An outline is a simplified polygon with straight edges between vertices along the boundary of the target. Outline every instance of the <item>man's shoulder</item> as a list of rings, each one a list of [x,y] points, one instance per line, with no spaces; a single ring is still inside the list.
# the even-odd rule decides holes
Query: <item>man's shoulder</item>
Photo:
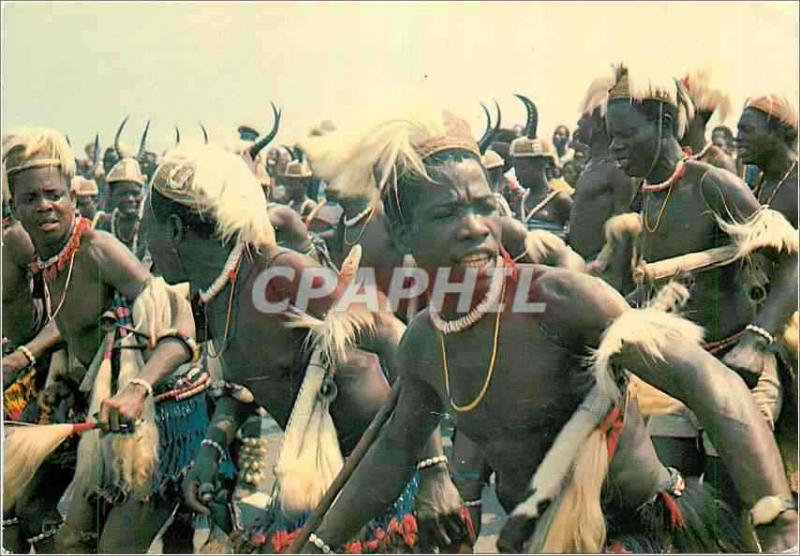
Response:
[[[730,209],[734,206],[741,207],[751,205],[755,208],[758,204],[750,188],[737,176],[731,172],[701,161],[690,160],[686,163],[687,169],[687,175],[692,183],[697,184],[702,195],[706,202],[713,210],[721,210]]]
[[[97,217],[96,224],[94,228],[96,230],[100,230],[110,232],[112,219],[111,214],[105,212],[101,212]]]

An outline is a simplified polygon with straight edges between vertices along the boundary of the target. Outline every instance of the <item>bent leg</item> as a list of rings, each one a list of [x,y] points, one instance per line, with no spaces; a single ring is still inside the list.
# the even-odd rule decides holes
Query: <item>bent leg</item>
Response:
[[[141,554],[146,553],[158,533],[172,514],[177,502],[156,499],[146,502],[142,502],[132,499],[128,500],[110,510],[100,538],[99,549],[100,553],[115,554]]]

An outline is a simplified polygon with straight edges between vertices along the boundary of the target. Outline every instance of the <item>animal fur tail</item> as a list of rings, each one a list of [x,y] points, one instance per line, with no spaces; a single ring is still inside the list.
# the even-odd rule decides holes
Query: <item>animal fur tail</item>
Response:
[[[641,234],[642,226],[641,216],[636,213],[624,213],[609,218],[604,226],[605,244],[594,261],[588,265],[587,271],[594,276],[599,276],[603,274],[611,263],[620,243],[626,238],[636,238]]]
[[[716,219],[721,230],[727,234],[738,248],[737,258],[744,257],[757,250],[764,248],[771,248],[779,252],[786,252],[792,254],[798,254],[800,242],[797,229],[792,226],[782,213],[764,205],[743,222],[727,222],[717,215]]]
[[[360,335],[373,333],[376,328],[376,315],[367,308],[362,306],[352,306],[345,311],[332,309],[324,319],[319,319],[305,312],[293,312],[287,314],[286,326],[290,328],[307,328],[311,334],[309,338],[312,348],[321,350],[331,362],[342,361],[346,358],[347,352],[355,346]]]
[[[526,235],[524,242],[526,253],[531,262],[537,264],[544,264],[557,265],[558,257],[567,247],[565,242],[557,236],[549,232],[542,230],[531,230]]]

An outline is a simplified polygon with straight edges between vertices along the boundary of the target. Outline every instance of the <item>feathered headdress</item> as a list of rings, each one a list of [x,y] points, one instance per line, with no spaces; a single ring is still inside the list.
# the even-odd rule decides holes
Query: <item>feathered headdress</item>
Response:
[[[767,94],[756,97],[748,98],[743,108],[752,108],[760,111],[774,118],[796,130],[798,129],[798,116],[796,110],[787,97],[777,94]]]
[[[696,111],[701,112],[713,112],[719,108],[719,116],[722,121],[726,119],[731,107],[731,103],[728,95],[718,89],[712,87],[710,78],[711,74],[710,70],[706,69],[691,71],[682,81],[695,107]]]
[[[583,115],[589,116],[598,108],[601,116],[605,116],[607,107],[608,93],[610,88],[615,84],[611,77],[601,77],[593,80],[590,85],[579,107],[579,112]]]
[[[654,101],[664,103],[674,108],[677,116],[676,127],[677,138],[681,139],[684,135],[688,126],[688,122],[694,118],[694,106],[683,84],[678,80],[670,76],[649,75],[650,72],[644,70],[635,72],[631,72],[623,63],[614,67],[614,79],[613,84],[608,93],[608,102],[620,99],[626,99],[632,102]]]
[[[70,178],[75,175],[76,169],[74,155],[63,134],[55,130],[46,128],[22,128],[12,131],[3,138],[3,162],[6,168],[7,177],[11,178],[15,174],[31,168],[44,167],[57,167],[61,169],[61,173]]]
[[[220,146],[213,145],[191,145],[181,146],[167,153],[153,176],[151,186],[157,192],[175,202],[191,208],[202,214],[209,214],[216,220],[218,235],[225,241],[239,233],[242,241],[257,248],[276,245],[275,235],[267,211],[267,204],[260,183],[241,158]]]
[[[411,116],[389,120],[348,136],[342,132],[333,132],[326,136],[308,138],[299,145],[306,153],[315,175],[327,182],[345,197],[371,197],[377,189],[382,192],[393,177],[410,171],[427,178],[424,162],[426,158],[445,150],[460,149],[470,152],[480,159],[478,146],[466,122],[445,111],[431,110],[418,110]]]

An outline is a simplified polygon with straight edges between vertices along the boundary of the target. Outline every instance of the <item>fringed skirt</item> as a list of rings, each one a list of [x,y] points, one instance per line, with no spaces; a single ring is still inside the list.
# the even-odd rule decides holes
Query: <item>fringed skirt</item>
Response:
[[[414,513],[414,504],[419,478],[416,474],[405,488],[402,494],[391,506],[384,515],[374,519],[364,526],[356,537],[337,550],[349,554],[404,553],[414,553],[418,543],[417,522]],[[273,502],[264,519],[260,519],[260,525],[234,539],[237,553],[250,553],[264,551],[278,553],[286,553],[311,514],[310,512],[294,518],[286,516],[277,506],[277,502]]]

